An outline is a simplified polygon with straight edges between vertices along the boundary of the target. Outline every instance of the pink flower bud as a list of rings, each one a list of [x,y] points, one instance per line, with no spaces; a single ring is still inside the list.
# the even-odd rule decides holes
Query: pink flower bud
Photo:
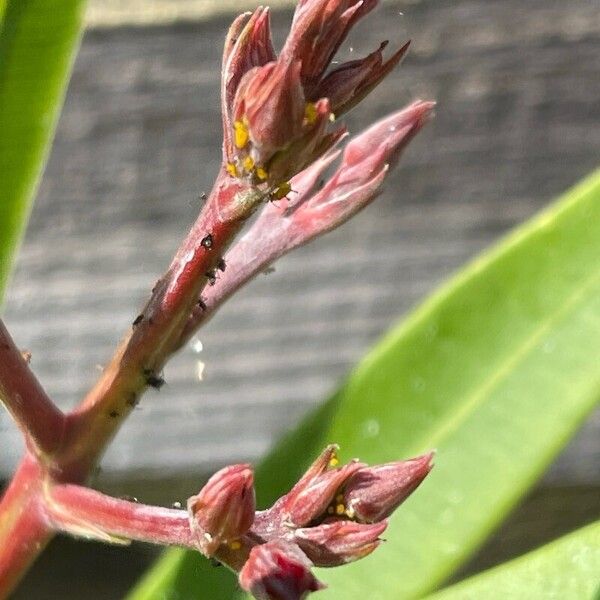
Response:
[[[424,101],[416,101],[404,109],[390,115],[374,124],[356,137],[352,138],[344,150],[340,166],[322,189],[304,202],[294,214],[295,226],[305,234],[302,243],[311,239],[306,235],[310,231],[313,237],[340,225],[367,205],[377,196],[388,169],[394,166],[403,150],[413,138],[430,119],[435,103]]]
[[[241,464],[226,467],[214,474],[198,494],[189,498],[187,504],[192,532],[196,533],[199,549],[207,556],[212,556],[221,544],[234,541],[246,533],[250,528],[254,520],[255,508],[255,494],[253,484],[253,474],[249,465]]]
[[[353,474],[346,484],[343,495],[343,501],[347,507],[349,516],[365,523],[374,523],[386,518],[414,491],[425,478],[432,468],[433,452],[409,460],[362,468]]]
[[[234,21],[227,38],[223,60],[222,83],[222,103],[224,130],[224,169],[230,175],[259,188],[278,200],[289,190],[289,179],[323,155],[346,132],[342,127],[330,132],[327,127],[336,115],[351,108],[382,80],[404,55],[408,46],[404,46],[385,62],[382,54],[387,42],[382,43],[380,48],[363,59],[345,63],[325,75],[330,62],[353,25],[377,5],[377,0],[299,0],[290,33],[278,58],[274,52],[271,41],[268,10],[259,7],[251,16],[244,14]]]
[[[362,59],[344,63],[326,75],[313,93],[313,97],[329,97],[331,104],[332,110],[337,116],[346,112],[361,101],[401,60],[408,50],[410,42],[406,43],[390,57],[387,61],[383,61],[383,50],[389,42],[385,41],[380,45],[379,49]]]
[[[302,81],[309,97],[313,97],[313,92],[337,51],[353,26],[358,20],[372,10],[377,4],[377,0],[300,0],[297,5],[292,24],[291,30],[281,53],[282,57],[289,57],[294,56],[302,61]]]
[[[288,145],[273,156],[267,167],[269,179],[275,182],[287,181],[312,163],[332,147],[345,132],[345,128],[341,127],[331,133],[327,134],[327,128],[330,122],[331,113],[329,99],[322,99],[311,105],[311,124],[304,127],[303,133]]]
[[[233,23],[226,38],[223,57],[221,94],[224,134],[224,149],[225,159],[233,154],[233,124],[232,109],[236,91],[243,76],[254,67],[259,67],[277,59],[271,41],[269,14],[269,8],[258,7],[253,14],[245,13],[239,16]]]
[[[234,105],[235,126],[246,127],[248,132],[248,141],[252,144],[253,158],[259,164],[266,164],[274,152],[285,146],[303,133],[303,123],[305,111],[305,99],[300,80],[300,62],[293,60],[285,61],[279,60],[251,70],[243,78],[237,90]],[[237,147],[240,151],[245,147],[238,137]]]
[[[387,527],[387,521],[382,521],[372,524],[363,524],[345,520],[341,520],[309,528],[295,530],[295,541],[315,565],[319,567],[332,567],[344,564],[363,558],[375,550],[381,542],[379,537]]]
[[[296,526],[302,527],[314,520],[324,518],[329,514],[336,514],[341,515],[345,514],[346,506],[340,502],[335,502],[338,493],[347,480],[355,473],[365,466],[362,462],[351,462],[341,467],[331,469],[296,486],[282,500],[281,511],[288,521]]]
[[[314,576],[310,570],[312,565],[304,553],[294,544],[278,540],[255,546],[251,551],[248,559],[239,574],[239,581],[242,588],[251,593],[259,600],[300,600],[304,598],[311,592],[320,590],[324,587]]]

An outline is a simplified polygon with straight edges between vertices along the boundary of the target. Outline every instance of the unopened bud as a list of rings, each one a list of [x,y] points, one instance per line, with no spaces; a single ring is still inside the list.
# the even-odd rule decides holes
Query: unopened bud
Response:
[[[242,464],[225,467],[213,475],[198,494],[189,498],[187,504],[192,532],[196,534],[199,548],[206,556],[211,557],[221,544],[235,541],[249,530],[254,520],[255,508],[255,494],[253,484],[253,474],[249,465]]]
[[[342,502],[335,503],[336,497],[345,483],[352,475],[365,466],[362,462],[352,462],[341,467],[331,469],[309,480],[303,485],[296,485],[292,491],[283,499],[282,513],[286,513],[290,523],[302,527],[314,520],[328,515],[328,508],[332,508],[332,513],[340,516],[346,513],[347,506]]]
[[[312,563],[300,549],[297,545],[283,541],[273,541],[254,547],[251,551],[249,557],[239,575],[239,581],[242,588],[251,593],[258,600],[300,600],[306,597],[310,592],[317,591],[325,586],[314,577],[311,571]]]
[[[415,490],[428,474],[432,468],[433,452],[409,460],[396,462],[370,467],[361,468],[348,480],[344,491],[343,498],[350,517],[364,523],[374,523],[386,518]]]
[[[365,524],[344,520],[327,523],[314,527],[295,530],[295,538],[297,543],[314,564],[319,567],[334,567],[354,561],[366,556],[375,550],[381,542],[379,537],[387,527],[387,522],[383,521],[372,524]]]

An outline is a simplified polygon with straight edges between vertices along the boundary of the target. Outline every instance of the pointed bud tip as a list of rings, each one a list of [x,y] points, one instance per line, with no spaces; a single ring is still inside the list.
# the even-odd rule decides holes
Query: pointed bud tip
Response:
[[[253,484],[253,472],[249,464],[240,464],[226,467],[213,475],[197,495],[190,497],[187,503],[191,529],[195,532],[199,549],[207,556],[211,556],[222,543],[235,540],[245,534],[250,528],[254,520],[255,510],[255,496]]]
[[[348,508],[349,513],[360,522],[371,523],[377,522],[390,516],[402,502],[408,498],[427,476],[432,468],[433,451],[411,459],[364,468],[355,473],[349,480],[344,491],[344,500]]]

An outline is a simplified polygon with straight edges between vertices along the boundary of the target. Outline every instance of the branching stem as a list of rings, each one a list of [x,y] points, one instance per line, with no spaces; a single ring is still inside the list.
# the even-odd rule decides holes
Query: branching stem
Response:
[[[22,431],[33,453],[44,462],[48,461],[53,453],[57,451],[62,441],[65,425],[65,416],[52,402],[31,370],[5,327],[4,323],[0,319],[0,398]]]

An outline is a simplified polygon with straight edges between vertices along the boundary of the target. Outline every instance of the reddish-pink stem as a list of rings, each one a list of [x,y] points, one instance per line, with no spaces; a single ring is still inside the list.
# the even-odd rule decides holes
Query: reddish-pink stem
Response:
[[[63,437],[65,425],[65,417],[46,394],[17,347],[2,321],[0,319],[0,398],[7,408],[24,434],[32,451],[43,460],[58,449]]]
[[[49,485],[46,492],[47,508],[50,520],[56,529],[85,536],[87,529],[89,537],[101,537],[101,532],[111,537],[148,542],[163,545],[174,545],[197,549],[189,524],[187,511],[146,505],[112,497],[82,486],[70,484]]]
[[[227,247],[253,209],[258,199],[228,176],[219,178],[202,212],[178,251],[166,274],[155,286],[151,298],[98,381],[78,408],[68,416],[67,438],[60,460],[67,481],[83,481],[120,425],[135,405],[141,393],[150,385],[157,383],[163,365],[178,347],[176,343],[198,297]]]
[[[42,469],[36,459],[28,454],[22,462],[0,502],[0,583],[0,598],[6,598],[52,536],[52,529],[45,517],[40,492],[43,479]]]

